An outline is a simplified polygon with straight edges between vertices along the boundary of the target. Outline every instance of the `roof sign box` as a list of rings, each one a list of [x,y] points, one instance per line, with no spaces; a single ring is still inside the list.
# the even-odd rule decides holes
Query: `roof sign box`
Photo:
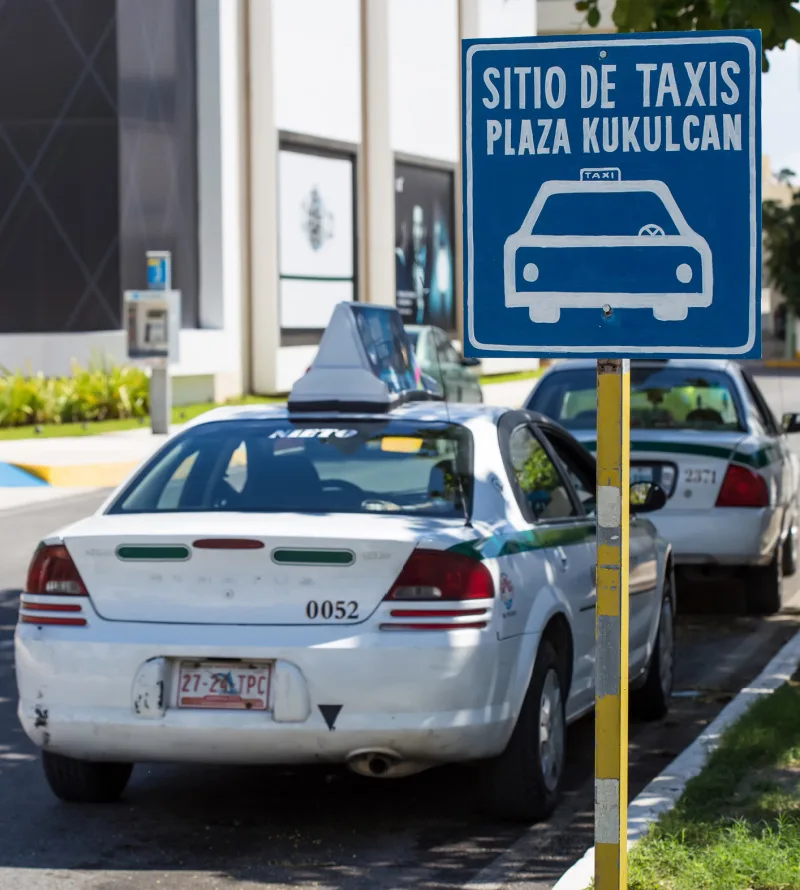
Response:
[[[660,357],[755,358],[760,355],[761,239],[761,33],[754,30],[704,32],[576,35],[552,37],[465,40],[463,46],[464,353],[472,357],[530,357],[645,358]]]
[[[580,170],[580,181],[621,181],[622,175],[620,168],[611,167],[605,168],[585,168]]]
[[[394,308],[344,302],[337,305],[322,338],[318,352],[306,375],[296,382],[289,396],[288,407],[290,411],[324,411],[331,410],[369,413],[388,410],[404,402],[440,398],[428,379],[421,374],[399,312]]]

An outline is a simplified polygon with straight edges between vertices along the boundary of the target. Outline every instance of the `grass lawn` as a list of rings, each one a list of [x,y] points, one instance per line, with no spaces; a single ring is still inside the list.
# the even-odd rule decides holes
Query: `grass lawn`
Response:
[[[39,427],[41,432],[37,433],[32,425],[0,428],[0,441],[34,438],[72,437],[93,435],[149,427],[150,421],[149,415],[141,418],[120,419],[80,423],[46,424]],[[198,403],[174,407],[172,413],[172,423],[177,424],[186,422],[218,406],[212,403]],[[283,397],[267,397],[248,396],[227,402],[226,405],[238,405],[255,404],[285,401]]]
[[[664,816],[647,837],[632,850],[629,859],[629,890],[798,890],[800,886],[800,670],[793,680],[756,704],[741,720],[729,728],[702,773],[690,782],[675,809]]]

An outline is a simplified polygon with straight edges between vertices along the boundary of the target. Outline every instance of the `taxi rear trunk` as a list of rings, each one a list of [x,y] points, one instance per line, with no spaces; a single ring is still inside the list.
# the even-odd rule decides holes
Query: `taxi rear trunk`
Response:
[[[98,613],[106,620],[201,624],[352,625],[366,620],[386,595],[416,545],[422,523],[405,518],[350,515],[306,515],[288,514],[254,515],[165,515],[93,517],[67,531],[63,539]]]
[[[662,512],[693,512],[713,508],[716,504],[730,463],[735,460],[747,463],[749,458],[737,449],[746,437],[746,433],[729,431],[717,432],[705,430],[635,430],[631,431],[630,465],[631,481],[651,481],[661,485],[669,499]],[[595,432],[576,434],[589,450],[596,454]],[[656,522],[658,514],[651,517]]]
[[[670,430],[668,434],[650,430],[631,430],[631,481],[655,481],[664,489],[668,497],[664,512],[707,510],[715,506],[730,463],[737,454],[737,446],[746,436],[740,432],[714,432],[706,430]]]

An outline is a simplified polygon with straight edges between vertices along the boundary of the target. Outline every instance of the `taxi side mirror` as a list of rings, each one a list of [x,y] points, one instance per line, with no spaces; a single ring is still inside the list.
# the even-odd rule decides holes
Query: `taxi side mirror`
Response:
[[[782,428],[785,433],[795,433],[800,432],[800,414],[796,413],[785,413],[782,417]]]
[[[638,514],[654,512],[664,507],[667,501],[666,495],[663,489],[655,483],[649,482],[635,482],[630,487],[630,506],[631,512]]]

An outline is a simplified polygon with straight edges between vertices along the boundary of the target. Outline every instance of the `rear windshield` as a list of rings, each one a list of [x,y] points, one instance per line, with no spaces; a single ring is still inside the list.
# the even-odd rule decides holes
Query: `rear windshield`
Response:
[[[112,504],[108,513],[271,512],[406,514],[439,517],[463,517],[470,512],[472,484],[472,437],[468,430],[455,424],[415,423],[400,421],[357,421],[338,418],[334,421],[294,422],[287,420],[228,421],[201,425],[186,431],[164,452],[153,459]]]
[[[743,429],[739,404],[730,378],[724,373],[697,368],[635,367],[631,367],[631,428],[652,429],[698,429],[723,431]],[[554,373],[542,380],[533,393],[528,407],[550,417],[571,430],[597,429],[596,374],[593,368],[566,370]]]

